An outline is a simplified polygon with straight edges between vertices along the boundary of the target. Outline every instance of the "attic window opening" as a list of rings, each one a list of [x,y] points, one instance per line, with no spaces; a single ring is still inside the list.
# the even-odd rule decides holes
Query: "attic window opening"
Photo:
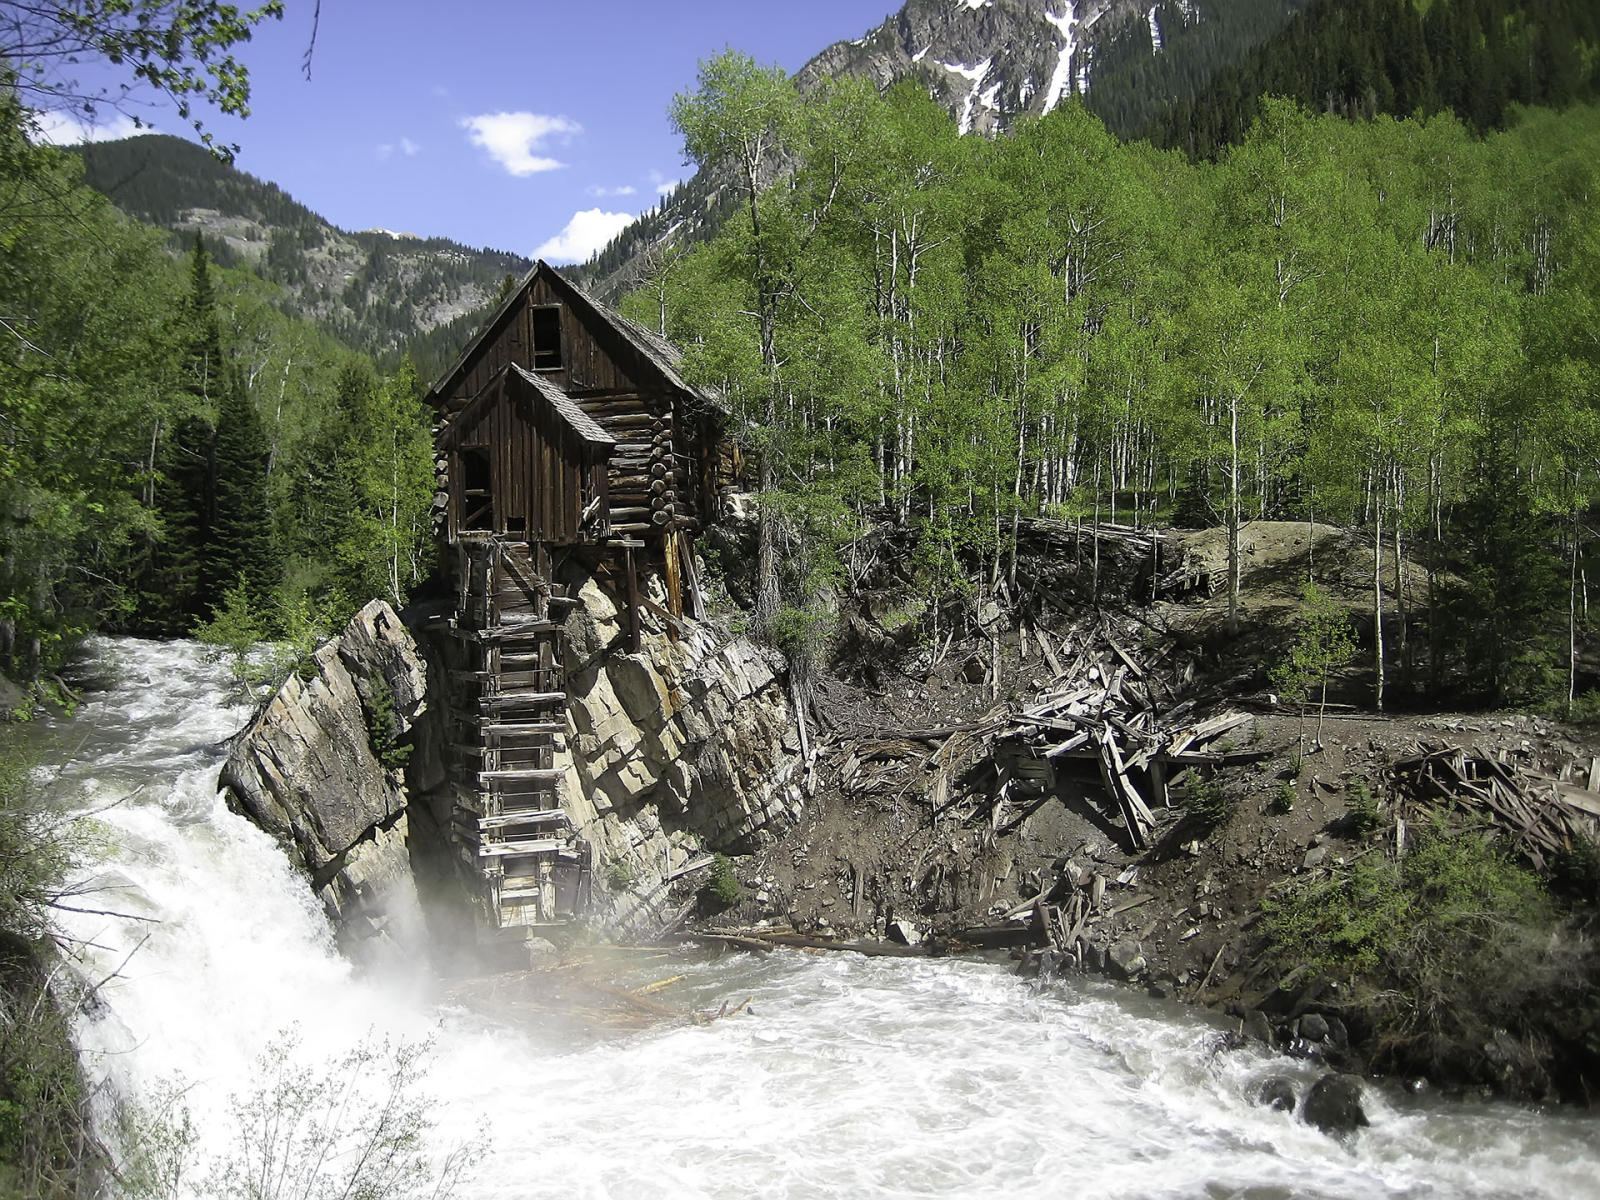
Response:
[[[532,325],[532,364],[535,371],[560,370],[563,365],[561,337],[561,309],[559,305],[534,307],[531,311]]]

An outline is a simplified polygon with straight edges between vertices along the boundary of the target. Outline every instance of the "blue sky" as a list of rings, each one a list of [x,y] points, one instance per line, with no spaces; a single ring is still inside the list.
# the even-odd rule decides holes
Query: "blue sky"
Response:
[[[832,41],[860,37],[899,7],[895,0],[661,0],[656,4],[611,0],[324,1],[309,81],[300,66],[311,31],[311,0],[289,0],[284,20],[261,28],[240,56],[252,71],[252,115],[246,121],[206,117],[221,140],[240,143],[239,168],[273,182],[341,228],[379,227],[567,261],[584,259],[630,218],[657,203],[658,190],[689,173],[665,113],[673,93],[694,87],[697,62],[731,46],[793,71]],[[162,132],[187,132],[173,113],[156,108],[136,111]],[[103,116],[102,137],[123,127]]]

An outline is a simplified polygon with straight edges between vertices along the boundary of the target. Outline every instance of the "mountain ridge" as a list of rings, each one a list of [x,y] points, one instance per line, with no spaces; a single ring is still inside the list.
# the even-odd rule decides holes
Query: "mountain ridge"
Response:
[[[177,243],[186,244],[201,233],[220,266],[243,266],[284,289],[280,308],[313,321],[348,345],[387,362],[409,352],[422,370],[444,360],[498,299],[507,275],[520,277],[533,267],[531,261],[514,253],[379,228],[352,231],[339,228],[272,183],[220,162],[201,146],[171,135],[149,134],[123,140],[88,144],[74,148],[84,162],[86,183],[108,197],[126,215],[169,230]]]

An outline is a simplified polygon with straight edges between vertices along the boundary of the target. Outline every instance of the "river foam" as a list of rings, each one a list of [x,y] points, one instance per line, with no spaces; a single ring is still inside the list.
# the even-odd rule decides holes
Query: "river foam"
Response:
[[[90,700],[64,733],[80,750],[58,785],[101,823],[108,851],[78,903],[149,919],[72,915],[68,931],[86,943],[86,970],[95,977],[116,973],[79,1032],[90,1070],[132,1096],[181,1077],[207,1153],[227,1152],[226,1096],[247,1087],[259,1052],[296,1028],[307,1056],[329,1062],[368,1038],[434,1039],[427,1087],[440,1149],[470,1143],[483,1151],[464,1195],[514,1198],[805,1197],[1563,1197],[1600,1196],[1600,1124],[1585,1115],[1539,1114],[1505,1105],[1466,1106],[1370,1089],[1371,1128],[1348,1146],[1248,1101],[1268,1073],[1309,1080],[1308,1068],[1253,1050],[1218,1052],[1216,1028],[1198,1016],[1097,983],[1032,985],[993,963],[780,954],[676,965],[675,1002],[711,1010],[749,998],[750,1011],[705,1025],[570,1042],[551,1028],[515,1025],[448,1002],[421,971],[360,974],[338,956],[319,906],[272,840],[226,810],[214,791],[225,741],[249,715],[227,697],[226,674],[193,646],[107,638],[95,646],[114,666],[115,685]]]

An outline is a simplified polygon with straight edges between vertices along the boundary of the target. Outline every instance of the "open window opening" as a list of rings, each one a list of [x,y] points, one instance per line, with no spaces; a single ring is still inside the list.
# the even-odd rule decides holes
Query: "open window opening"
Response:
[[[460,529],[467,531],[493,531],[495,527],[492,486],[492,475],[489,448],[479,447],[463,447],[459,452],[461,478]]]
[[[564,366],[561,339],[561,309],[559,305],[537,307],[532,309],[533,369],[538,370],[559,370]]]

